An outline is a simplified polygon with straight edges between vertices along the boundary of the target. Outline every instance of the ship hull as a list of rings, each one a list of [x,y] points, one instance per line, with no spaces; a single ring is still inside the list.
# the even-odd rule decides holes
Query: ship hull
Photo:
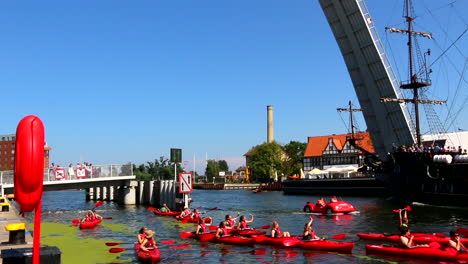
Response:
[[[314,195],[348,195],[371,196],[379,196],[388,194],[387,190],[383,181],[372,177],[373,178],[355,178],[333,179],[319,179],[307,180],[303,179],[297,180],[289,180],[283,181],[283,190],[284,194]]]
[[[419,153],[403,152],[403,153],[393,153],[394,163],[391,180],[392,178],[391,191],[397,196],[403,199],[416,202],[435,205],[452,206],[466,206],[466,200],[468,197],[468,163],[434,163],[430,153]]]

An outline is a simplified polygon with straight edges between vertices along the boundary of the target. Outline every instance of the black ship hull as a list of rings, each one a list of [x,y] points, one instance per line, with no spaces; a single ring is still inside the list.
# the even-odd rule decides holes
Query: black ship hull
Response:
[[[466,206],[466,202],[468,198],[468,163],[434,163],[431,153],[405,152],[392,154],[394,163],[391,175],[391,192],[402,199],[410,201],[434,205],[451,206]]]
[[[364,177],[362,178],[352,178],[330,179],[315,179],[307,180],[303,179],[283,181],[283,190],[284,194],[313,195],[335,195],[368,196],[378,196],[388,194],[387,190],[383,181],[373,177]]]

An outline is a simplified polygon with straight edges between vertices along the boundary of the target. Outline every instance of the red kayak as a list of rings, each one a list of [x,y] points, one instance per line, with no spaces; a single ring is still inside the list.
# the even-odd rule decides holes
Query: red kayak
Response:
[[[248,237],[262,235],[266,234],[266,231],[254,229],[248,228],[250,229],[243,229],[241,230],[235,229],[229,232],[229,234],[235,235],[239,235]]]
[[[464,252],[465,253],[454,252],[451,250],[446,250],[438,248],[428,247],[418,247],[406,249],[406,248],[391,247],[387,247],[378,245],[366,245],[366,254],[371,254],[398,258],[415,259],[419,259],[439,262],[440,261],[448,261],[452,262],[463,261],[468,261],[468,253]]]
[[[176,219],[184,223],[190,222],[191,223],[198,223],[199,219],[200,219],[199,217],[195,218],[190,218],[190,216],[189,216],[182,218],[179,216],[175,216]],[[208,223],[212,220],[209,218],[203,218],[205,222],[206,223]]]
[[[210,240],[210,242],[217,243],[232,244],[237,245],[241,245],[250,246],[254,245],[256,241],[255,240],[254,238],[250,238],[239,236],[223,236],[218,238],[214,237],[214,238]]]
[[[437,242],[445,246],[447,245],[450,238],[445,236],[442,234],[435,235],[431,234],[419,233],[411,233],[414,237],[413,242],[417,244],[428,244],[432,242]],[[365,240],[382,241],[386,241],[396,243],[398,243],[400,239],[398,235],[373,234],[358,233],[357,236],[361,239]],[[463,244],[468,246],[468,238],[461,238],[461,241]]]
[[[285,246],[284,241],[290,241],[295,244],[296,240],[298,244],[301,240],[296,237],[285,237],[273,238],[269,236],[261,235],[258,236],[254,237],[255,242],[259,244],[263,244],[276,246],[281,247],[286,247],[286,244]]]
[[[94,227],[101,223],[102,219],[94,219],[94,220],[83,222],[79,224],[79,228],[81,229],[85,229]]]
[[[309,203],[304,207],[304,211],[307,212],[326,214],[346,213],[350,213],[356,211],[356,210],[353,205],[348,203],[344,201],[338,201],[334,202],[330,202],[328,203],[324,206],[318,203],[314,204]]]
[[[355,243],[350,242],[344,243],[337,242],[325,240],[318,240],[302,241],[295,243],[289,247],[295,248],[299,248],[320,251],[334,252],[347,253],[351,253]]]
[[[139,261],[139,262],[144,263],[152,263],[150,264],[156,263],[160,261],[160,253],[159,249],[156,248],[148,251],[144,251],[140,249],[140,244],[138,243],[136,243],[134,247],[136,256]]]
[[[158,210],[154,210],[154,212],[153,210],[154,214],[164,216],[173,216],[180,215],[181,212],[174,211],[168,212],[162,212]]]
[[[214,237],[215,239],[216,232],[209,232],[211,233],[194,234],[193,237],[194,238],[200,241],[201,242],[206,242],[212,240]]]

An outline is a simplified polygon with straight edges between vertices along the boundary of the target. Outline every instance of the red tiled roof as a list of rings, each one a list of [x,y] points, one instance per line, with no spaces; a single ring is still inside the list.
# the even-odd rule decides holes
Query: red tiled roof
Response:
[[[325,136],[309,137],[307,146],[304,155],[304,157],[318,156],[322,156],[322,154],[328,144],[329,138],[333,138],[333,141],[338,150],[342,150],[344,146],[347,141],[347,137],[351,137],[351,134],[341,134],[339,135],[329,135]],[[355,133],[355,136],[357,145],[371,153],[376,153],[372,143],[369,132],[361,132],[359,133]]]

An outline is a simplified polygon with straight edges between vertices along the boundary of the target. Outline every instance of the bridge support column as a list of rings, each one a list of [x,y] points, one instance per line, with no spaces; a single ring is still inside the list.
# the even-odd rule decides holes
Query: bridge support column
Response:
[[[137,184],[135,181],[131,181],[129,186],[121,186],[119,187],[118,196],[118,201],[120,204],[129,205],[135,205],[136,203],[136,188]]]
[[[137,204],[145,204],[144,201],[144,183],[143,181],[139,181],[137,182],[136,193],[136,200]]]
[[[87,201],[94,200],[94,195],[93,188],[87,188],[86,191],[86,199]]]
[[[101,200],[101,188],[99,187],[95,187],[94,190],[94,200]]]
[[[114,201],[114,186],[108,186],[107,189],[108,187],[107,196],[108,194],[107,200],[110,201]]]

